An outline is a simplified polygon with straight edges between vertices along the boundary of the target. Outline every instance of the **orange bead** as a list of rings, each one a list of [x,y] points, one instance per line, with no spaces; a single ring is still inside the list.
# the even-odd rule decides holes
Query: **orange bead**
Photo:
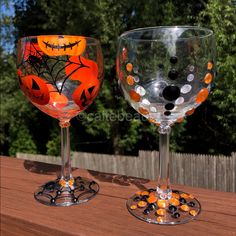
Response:
[[[136,102],[139,102],[140,100],[140,95],[133,90],[131,90],[130,93],[130,99]]]
[[[149,193],[148,191],[142,191],[141,194],[141,196],[143,196],[147,195],[148,197]]]
[[[152,192],[148,195],[151,196],[156,196],[156,192],[154,192],[156,191]]]
[[[161,208],[165,208],[169,205],[167,200],[158,200],[157,205]]]
[[[60,179],[59,184],[64,187],[66,186],[66,181],[64,179]]]
[[[154,203],[157,202],[158,198],[156,196],[153,195],[151,196],[146,200],[150,203]]]
[[[185,114],[188,116],[193,114],[195,110],[193,107],[192,109],[188,110]]]
[[[151,123],[156,123],[156,120],[152,118],[150,118],[147,120]]]
[[[164,216],[166,214],[166,210],[164,209],[158,209],[156,212],[157,215]]]
[[[139,201],[138,203],[138,207],[142,208],[146,206],[147,204],[147,202],[143,201]]]
[[[172,198],[174,198],[179,199],[180,198],[179,194],[176,193],[172,193]]]
[[[164,218],[159,216],[158,218],[157,216],[157,222],[161,223],[164,222]]]
[[[180,194],[181,198],[183,198],[188,199],[189,197],[189,195],[185,193],[181,193],[183,194]]]
[[[131,72],[133,68],[133,65],[131,63],[127,63],[126,66],[126,70],[129,72]]]
[[[181,204],[180,209],[185,212],[189,211],[189,207],[185,204],[183,205],[182,206]]]
[[[73,186],[74,182],[74,179],[70,179],[68,182],[69,187],[70,186]]]
[[[204,82],[207,84],[210,84],[212,81],[213,77],[211,73],[207,73],[204,78]]]
[[[194,196],[191,194],[190,193],[188,197],[191,199],[194,199]]]
[[[146,109],[142,107],[140,107],[138,111],[140,111],[138,112],[144,115],[150,114],[148,113],[150,112]]]
[[[193,216],[196,216],[198,214],[197,211],[193,210],[190,210],[189,214]]]
[[[207,67],[208,70],[211,70],[213,67],[213,63],[212,62],[208,62]]]
[[[137,205],[132,205],[131,204],[130,209],[134,210],[137,209]]]
[[[138,195],[142,195],[141,194],[142,191],[138,191],[134,194]]]
[[[178,206],[180,204],[179,200],[175,198],[171,198],[169,201],[171,205]]]
[[[127,77],[127,84],[131,86],[134,84],[134,77],[130,75],[128,76]]]
[[[209,92],[207,88],[203,88],[203,90],[202,88],[198,94],[197,93],[196,99],[196,103],[200,104],[201,103],[205,101],[207,99]]]

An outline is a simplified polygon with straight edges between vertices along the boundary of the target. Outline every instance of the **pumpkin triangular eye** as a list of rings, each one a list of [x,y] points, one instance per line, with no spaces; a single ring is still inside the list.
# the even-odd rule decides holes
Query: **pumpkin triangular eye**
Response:
[[[40,90],[40,88],[34,79],[32,79],[32,89],[36,90]]]
[[[93,86],[89,88],[88,91],[91,95],[93,91],[95,87],[95,86]]]

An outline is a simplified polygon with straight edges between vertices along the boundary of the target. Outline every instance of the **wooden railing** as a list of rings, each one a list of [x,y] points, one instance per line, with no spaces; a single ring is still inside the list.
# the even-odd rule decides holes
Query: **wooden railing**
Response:
[[[181,184],[196,187],[200,187],[229,192],[236,192],[236,152],[229,156],[218,155],[220,156],[193,154],[171,153],[170,159],[171,167],[171,182],[177,184]],[[112,173],[131,176],[145,178],[153,180],[157,179],[159,160],[157,151],[139,151],[139,156],[125,156],[115,155],[99,154],[79,152],[72,152],[72,166],[103,172]],[[56,164],[62,163],[60,157],[29,154],[21,153],[17,153],[17,158],[42,162]]]

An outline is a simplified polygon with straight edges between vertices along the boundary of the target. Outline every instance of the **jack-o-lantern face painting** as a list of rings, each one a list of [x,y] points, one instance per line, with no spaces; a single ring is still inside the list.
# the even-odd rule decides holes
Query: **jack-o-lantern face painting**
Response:
[[[84,37],[78,36],[65,36],[57,35],[55,36],[38,36],[37,38],[38,44],[40,48],[46,55],[50,56],[54,56],[71,55],[69,56],[79,55],[83,53],[86,47],[86,40]]]
[[[100,85],[100,81],[96,78],[88,83],[81,84],[74,92],[72,95],[72,98],[74,101],[79,107],[81,111],[83,110],[92,103],[94,99],[97,95],[99,90]]]
[[[29,100],[33,102],[34,103],[41,105],[45,105],[48,104],[50,98],[49,95],[49,91],[46,82],[42,79],[37,76],[33,75],[26,75],[28,76],[20,77],[19,76],[19,80],[20,86],[25,95],[29,98]]]

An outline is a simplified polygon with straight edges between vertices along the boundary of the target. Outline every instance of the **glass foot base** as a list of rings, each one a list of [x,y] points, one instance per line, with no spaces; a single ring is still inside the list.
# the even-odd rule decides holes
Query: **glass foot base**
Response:
[[[201,210],[201,206],[197,199],[191,194],[176,190],[172,190],[172,197],[168,200],[159,199],[156,195],[156,189],[149,189],[144,191],[139,191],[130,198],[128,199],[127,203],[127,207],[130,213],[137,218],[146,222],[156,224],[170,225],[186,223],[194,219],[199,215]]]
[[[51,181],[41,186],[34,194],[35,199],[41,203],[46,205],[53,206],[66,206],[77,205],[86,202],[92,198],[97,194],[99,190],[99,186],[96,182],[83,177],[76,177],[78,178],[74,178],[74,180],[73,185],[63,187],[60,183],[60,179],[54,180],[56,181]]]

